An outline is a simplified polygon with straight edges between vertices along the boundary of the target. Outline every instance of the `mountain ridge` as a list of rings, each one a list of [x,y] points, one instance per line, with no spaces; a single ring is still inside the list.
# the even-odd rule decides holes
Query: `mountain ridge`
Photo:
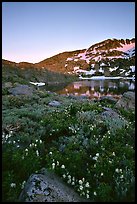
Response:
[[[90,48],[71,51],[66,51],[45,59],[37,63],[21,62],[17,63],[2,59],[4,67],[4,64],[10,64],[10,65],[19,67],[23,69],[32,67],[44,69],[51,71],[58,72],[65,74],[71,74],[75,75],[84,74],[97,75],[97,76],[102,74],[105,73],[105,76],[109,76],[108,72],[110,68],[117,68],[118,73],[117,71],[118,76],[120,74],[119,70],[122,69],[122,76],[124,76],[123,73],[126,73],[125,77],[129,71],[129,75],[133,75],[134,74],[130,72],[131,66],[135,66],[135,38],[129,39],[118,39],[112,38],[114,39],[108,39],[92,45],[89,47]],[[114,76],[116,74],[115,72],[111,74]]]

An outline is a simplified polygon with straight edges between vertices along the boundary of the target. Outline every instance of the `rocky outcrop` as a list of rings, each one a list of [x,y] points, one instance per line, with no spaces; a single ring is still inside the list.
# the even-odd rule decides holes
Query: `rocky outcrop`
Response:
[[[10,93],[13,95],[32,95],[33,91],[33,88],[28,86],[29,85],[18,85],[14,88],[10,88],[9,90],[9,94]]]
[[[53,100],[55,101],[51,101],[48,105],[50,106],[57,107],[61,105],[61,103],[57,101]]]
[[[128,122],[124,119],[116,112],[110,108],[106,109],[103,113],[102,111],[101,116],[102,117],[104,121],[105,119],[107,126],[108,124],[109,129],[111,129],[113,131],[117,130],[117,129],[125,127],[125,126],[127,123]]]
[[[125,109],[126,110],[132,109],[133,111],[135,108],[135,92],[127,91],[129,92],[125,92],[121,98],[122,99],[119,99],[115,106],[117,108],[121,108],[121,107]]]
[[[48,172],[47,170],[43,168],[41,173],[39,174],[32,174],[29,178],[23,190],[20,195],[19,200],[19,201],[24,202],[83,202],[88,201],[87,199],[83,199],[75,192],[69,187],[64,184],[62,180],[53,173]]]

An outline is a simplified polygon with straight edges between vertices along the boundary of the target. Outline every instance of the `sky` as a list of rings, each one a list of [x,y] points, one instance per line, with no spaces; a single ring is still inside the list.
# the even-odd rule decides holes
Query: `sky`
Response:
[[[62,52],[82,49],[86,49],[94,44],[110,38],[125,39],[130,39],[135,37],[135,2],[2,2],[2,59],[4,59],[16,62],[27,62],[36,63]]]

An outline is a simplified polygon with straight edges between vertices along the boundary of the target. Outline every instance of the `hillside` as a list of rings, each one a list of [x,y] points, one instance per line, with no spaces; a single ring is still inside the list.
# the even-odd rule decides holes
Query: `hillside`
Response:
[[[127,39],[125,40],[109,39],[93,45],[87,49],[74,51],[70,52],[66,52],[59,54],[35,64],[39,67],[45,68],[49,70],[61,72],[69,74],[77,74],[86,72],[82,70],[90,71],[91,72],[86,74],[94,75],[102,75],[102,73],[106,76],[112,75],[113,76],[133,76],[134,74],[134,67],[130,67],[135,65],[135,39],[130,39],[132,40]]]
[[[60,53],[52,57],[46,59],[40,62],[33,64],[34,63],[22,62],[18,63],[7,61],[9,60],[3,60],[3,67],[6,66],[20,68],[23,70],[30,69],[30,72],[32,72],[32,67],[34,70],[38,70],[42,73],[50,71],[50,72],[59,73],[67,75],[71,75],[86,76],[88,75],[93,76],[105,76],[110,77],[108,76],[134,77],[135,75],[135,40],[134,38],[130,40],[128,39],[124,40],[124,39],[117,40],[119,39],[108,39],[93,45],[86,49]],[[40,74],[41,75],[40,79],[38,74],[37,78],[38,77],[41,81],[43,78],[43,74]]]

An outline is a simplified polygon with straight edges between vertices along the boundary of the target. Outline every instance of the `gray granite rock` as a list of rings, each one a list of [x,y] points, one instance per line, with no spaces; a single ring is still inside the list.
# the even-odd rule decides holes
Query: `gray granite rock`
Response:
[[[117,108],[121,108],[121,107],[125,109],[126,110],[132,109],[133,111],[135,108],[135,92],[127,91],[129,92],[125,92],[123,95],[118,101],[115,106]]]
[[[33,88],[28,86],[29,85],[18,85],[14,88],[10,88],[9,90],[9,94],[10,93],[13,95],[32,95],[33,91]]]
[[[81,198],[80,196],[69,187],[58,177],[53,173],[49,172],[45,169],[43,168],[41,172],[38,174],[32,174],[29,178],[24,188],[19,197],[19,201],[22,202],[83,202],[88,201],[89,203],[89,200]]]
[[[61,103],[57,101],[51,101],[48,105],[50,106],[57,107],[61,105]]]

